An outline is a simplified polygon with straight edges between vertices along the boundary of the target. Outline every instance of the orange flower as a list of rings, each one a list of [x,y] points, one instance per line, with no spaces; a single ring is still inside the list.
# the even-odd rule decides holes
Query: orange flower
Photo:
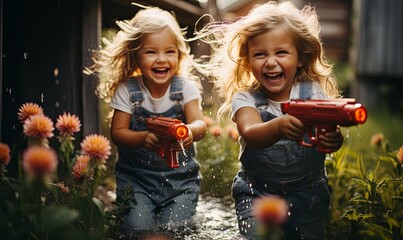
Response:
[[[203,119],[203,120],[206,124],[208,128],[209,127],[213,125],[214,123],[214,119],[208,116],[204,116]]]
[[[83,154],[88,155],[91,159],[100,160],[102,164],[109,157],[111,153],[111,149],[110,142],[107,138],[101,135],[93,134],[91,134],[85,138],[81,144],[81,146]]]
[[[25,120],[34,115],[38,115],[36,114],[42,115],[43,113],[43,109],[37,104],[33,103],[29,102],[31,103],[27,103],[23,104],[19,109],[18,118],[23,124],[25,121]]]
[[[226,131],[227,133],[229,138],[235,141],[237,141],[239,136],[238,132],[236,128],[232,126],[227,126]]]
[[[79,156],[78,156],[72,169],[72,175],[74,179],[78,181],[82,181],[86,179],[86,178],[91,179],[92,177],[92,172],[91,172],[88,164],[90,160],[90,157],[86,155],[81,155]]]
[[[74,114],[72,115],[69,113],[63,113],[63,115],[60,115],[57,120],[56,127],[60,132],[61,135],[64,136],[72,136],[74,132],[78,132],[80,129],[81,124],[79,118],[75,115]]]
[[[285,199],[279,197],[274,195],[267,195],[256,199],[253,203],[252,211],[254,216],[261,222],[266,226],[272,226],[279,225],[285,222],[288,216],[288,204]]]
[[[53,129],[54,131],[53,123],[49,117],[42,115],[33,115],[24,122],[23,131],[25,135],[29,137],[41,139],[45,138],[49,138],[53,137]]]
[[[397,160],[401,163],[403,164],[403,144],[399,149],[396,155],[397,156]]]
[[[56,169],[58,163],[57,160],[57,156],[56,152],[52,149],[40,146],[34,146],[27,149],[23,155],[23,167],[29,177],[47,177],[51,175]]]
[[[9,162],[11,157],[10,156],[10,150],[9,146],[3,143],[0,143],[0,164],[7,166]]]
[[[380,146],[383,141],[384,141],[384,137],[383,133],[377,133],[375,134],[371,137],[370,144],[374,146]]]
[[[217,137],[221,136],[223,132],[223,129],[218,125],[214,125],[212,126],[211,126],[209,131],[212,136]]]

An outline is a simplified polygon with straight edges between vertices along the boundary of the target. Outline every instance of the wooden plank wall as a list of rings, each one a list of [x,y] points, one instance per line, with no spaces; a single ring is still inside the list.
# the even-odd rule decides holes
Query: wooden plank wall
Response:
[[[378,111],[381,109],[390,111],[390,113],[403,116],[403,96],[402,92],[403,86],[403,4],[402,0],[387,0],[383,1],[373,0],[363,0],[357,4],[358,28],[356,43],[357,49],[357,56],[354,60],[355,65],[356,79],[354,90],[357,96],[372,109]]]

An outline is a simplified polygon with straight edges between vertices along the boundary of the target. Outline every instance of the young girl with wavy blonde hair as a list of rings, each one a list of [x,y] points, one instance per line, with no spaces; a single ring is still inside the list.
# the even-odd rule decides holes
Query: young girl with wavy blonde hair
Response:
[[[211,73],[216,88],[225,101],[219,109],[218,116],[229,113],[239,132],[240,152],[239,159],[242,166],[235,179],[232,187],[240,233],[248,239],[260,239],[258,223],[252,211],[254,200],[264,195],[278,195],[288,201],[290,211],[288,219],[282,226],[285,239],[324,239],[325,222],[328,215],[330,198],[324,170],[325,153],[318,152],[313,148],[299,146],[297,142],[306,136],[307,129],[300,120],[290,115],[284,115],[281,110],[281,103],[294,99],[323,99],[339,97],[339,93],[335,79],[332,73],[332,67],[326,60],[320,36],[320,25],[314,8],[307,5],[301,10],[289,2],[269,2],[254,7],[247,15],[229,23],[211,22],[199,31],[198,35],[211,45],[214,51],[210,61]],[[335,151],[341,147],[343,140],[339,127],[335,132],[329,132],[321,139],[328,149]]]
[[[105,41],[106,46],[94,54],[94,65],[86,70],[90,73],[96,73],[103,79],[98,88],[98,95],[110,102],[110,106],[114,109],[111,126],[111,138],[117,146],[118,158],[115,168],[117,187],[117,197],[121,198],[129,187],[133,192],[134,200],[122,226],[122,233],[132,234],[145,231],[151,232],[164,227],[174,228],[183,226],[189,223],[195,213],[200,189],[199,164],[195,157],[194,142],[203,138],[206,132],[206,128],[201,109],[201,97],[199,85],[191,73],[191,69],[201,70],[192,57],[184,32],[172,14],[156,7],[139,10],[132,19],[116,22],[120,29],[112,41]],[[189,135],[183,141],[183,145],[174,142],[170,147],[172,151],[178,153],[178,168],[167,167],[166,160],[156,154],[163,146],[163,140],[147,129],[146,118],[161,116],[178,119],[185,123],[189,130]]]

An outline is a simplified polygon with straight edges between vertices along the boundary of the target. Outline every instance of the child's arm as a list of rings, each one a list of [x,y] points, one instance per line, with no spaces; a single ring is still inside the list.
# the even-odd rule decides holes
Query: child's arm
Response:
[[[183,146],[185,149],[189,148],[194,141],[197,141],[201,139],[205,136],[207,128],[206,124],[203,120],[203,116],[202,112],[199,107],[199,101],[200,100],[196,99],[185,104],[184,109],[184,113],[186,118],[187,124],[186,124],[190,131],[189,136],[183,140]],[[172,146],[173,149],[177,151],[182,151],[181,147],[178,143],[174,143]]]
[[[134,148],[145,147],[152,151],[158,151],[161,147],[162,142],[153,134],[147,131],[133,131],[129,128],[130,126],[130,122],[131,114],[121,111],[115,109],[114,114],[112,119],[111,130],[111,137],[113,142],[117,145],[130,148]]]
[[[253,148],[260,149],[266,148],[272,145],[281,139],[286,138],[292,140],[300,140],[306,132],[306,130],[302,122],[293,116],[287,115],[281,116],[267,122],[263,122],[259,113],[255,108],[249,107],[240,108],[235,114],[234,120],[237,125],[238,130],[240,134],[246,142],[249,145]]]

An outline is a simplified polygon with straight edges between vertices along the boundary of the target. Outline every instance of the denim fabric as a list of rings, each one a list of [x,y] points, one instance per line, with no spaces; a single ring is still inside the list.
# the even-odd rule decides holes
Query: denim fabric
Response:
[[[115,167],[117,184],[117,198],[121,197],[126,187],[132,187],[134,191],[134,197],[137,202],[132,204],[130,212],[126,216],[124,225],[122,227],[122,232],[127,233],[136,231],[151,230],[162,225],[179,225],[189,220],[194,215],[200,189],[201,176],[199,174],[199,164],[196,160],[194,146],[184,152],[186,153],[179,152],[177,157],[180,167],[173,169],[167,166],[165,159],[159,158],[155,152],[150,152],[145,147],[132,149],[117,146],[119,157]],[[140,106],[143,99],[143,94],[140,89],[139,83],[137,78],[132,78],[127,81],[128,87],[131,93],[131,100],[134,106],[134,110],[131,119],[130,125],[132,130],[137,131],[147,130],[145,121],[146,117],[161,116],[176,118],[186,123],[181,105],[182,95],[183,79],[176,77],[172,80],[170,91],[170,98],[177,103],[164,113],[152,113]]]
[[[282,227],[286,239],[324,239],[324,229],[329,210],[330,196],[324,172],[324,164],[325,154],[317,152],[315,148],[309,148],[300,146],[294,141],[282,139],[266,149],[260,150],[253,149],[247,146],[240,157],[242,168],[234,179],[232,193],[235,200],[238,223],[240,233],[248,239],[262,239],[259,235],[259,223],[252,217],[252,210],[253,200],[261,195],[274,194],[282,197],[289,202],[290,214],[286,222]],[[276,117],[266,111],[267,107],[267,100],[265,96],[262,92],[254,92],[254,96],[263,121],[269,121]],[[308,99],[310,95],[310,89],[309,84],[302,84],[300,90],[300,99]]]

